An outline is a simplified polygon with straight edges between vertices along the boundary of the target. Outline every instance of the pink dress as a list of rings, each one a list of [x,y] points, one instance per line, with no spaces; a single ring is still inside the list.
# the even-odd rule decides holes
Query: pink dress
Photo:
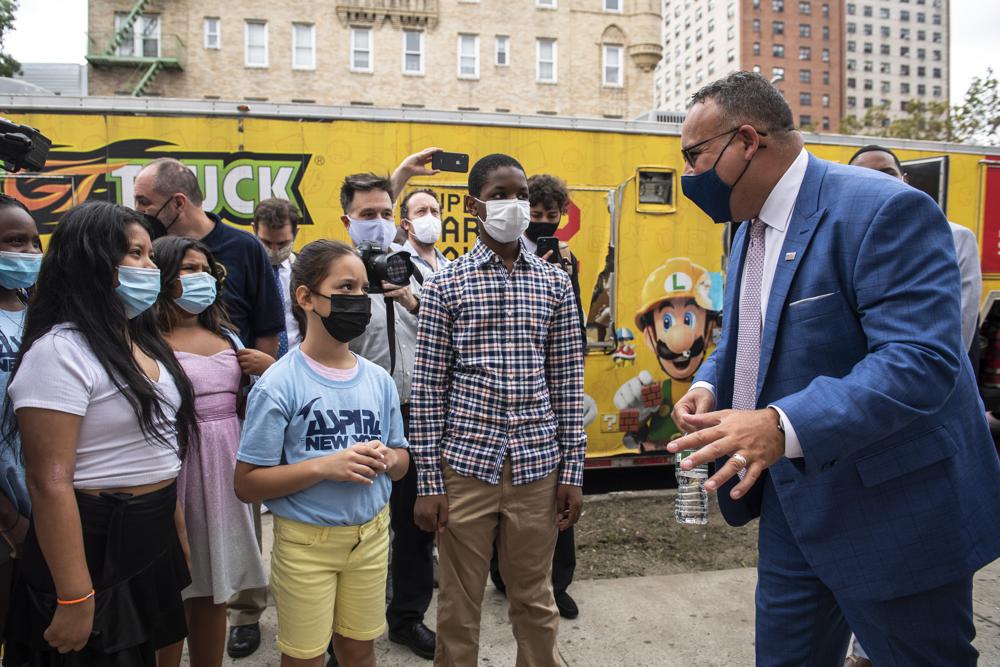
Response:
[[[241,380],[241,372],[234,350],[226,350],[210,356],[179,352],[175,353],[193,385],[201,444],[187,454],[178,479],[178,495],[184,512],[191,553],[191,585],[183,591],[183,598],[211,597],[216,604],[224,603],[236,592],[266,586],[267,580],[255,533],[251,508],[236,497],[234,489],[234,474],[240,435],[240,424],[236,414],[236,396]]]

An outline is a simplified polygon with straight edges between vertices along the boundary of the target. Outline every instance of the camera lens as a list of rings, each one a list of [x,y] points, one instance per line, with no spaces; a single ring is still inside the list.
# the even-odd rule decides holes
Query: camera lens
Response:
[[[393,254],[386,257],[385,267],[388,281],[401,286],[408,283],[411,274],[408,257],[402,254]]]

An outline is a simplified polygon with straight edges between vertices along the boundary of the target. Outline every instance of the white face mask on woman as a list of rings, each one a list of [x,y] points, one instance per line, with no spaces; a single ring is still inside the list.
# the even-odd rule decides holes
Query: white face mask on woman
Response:
[[[511,243],[521,236],[527,228],[530,221],[530,201],[518,199],[492,200],[486,201],[475,199],[486,206],[486,219],[480,221],[487,234],[493,239],[500,243]]]

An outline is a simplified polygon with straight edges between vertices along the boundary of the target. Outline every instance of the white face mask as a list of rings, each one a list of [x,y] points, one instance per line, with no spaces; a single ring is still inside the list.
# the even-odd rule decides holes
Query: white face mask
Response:
[[[396,236],[396,227],[392,221],[383,219],[363,220],[357,220],[349,218],[350,224],[348,229],[349,235],[355,245],[360,245],[367,240],[380,244],[383,249],[388,249]]]
[[[410,221],[413,229],[412,235],[420,242],[426,244],[432,244],[437,242],[441,236],[442,224],[441,219],[430,213]]]
[[[499,243],[510,243],[515,241],[524,233],[530,222],[530,205],[528,200],[512,199],[483,201],[476,199],[486,205],[486,221],[480,221],[487,234]]]

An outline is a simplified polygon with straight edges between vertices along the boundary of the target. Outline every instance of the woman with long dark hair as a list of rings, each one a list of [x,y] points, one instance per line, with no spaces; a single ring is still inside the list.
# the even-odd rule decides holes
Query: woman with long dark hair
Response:
[[[33,511],[6,631],[6,660],[9,665],[102,667],[155,666],[155,650],[181,640],[186,634],[181,591],[190,581],[182,544],[183,518],[177,507],[175,481],[184,455],[198,440],[191,385],[148,311],[159,293],[159,273],[152,260],[150,236],[139,214],[117,205],[95,201],[66,213],[51,238],[29,306],[19,357],[8,390],[5,431],[20,435]]]
[[[155,241],[152,248],[161,274],[161,292],[155,308],[160,329],[191,381],[195,397],[201,447],[187,455],[178,478],[178,492],[190,546],[192,584],[182,591],[189,628],[188,642],[190,667],[221,667],[226,639],[226,601],[238,591],[266,586],[267,580],[256,539],[252,508],[236,498],[233,483],[240,432],[236,400],[246,381],[241,367],[242,343],[228,320],[220,297],[222,272],[208,248],[197,240],[166,236]],[[161,667],[180,665],[182,644],[161,652]],[[256,376],[266,369],[260,366],[249,371]],[[272,357],[256,352],[273,364]]]

